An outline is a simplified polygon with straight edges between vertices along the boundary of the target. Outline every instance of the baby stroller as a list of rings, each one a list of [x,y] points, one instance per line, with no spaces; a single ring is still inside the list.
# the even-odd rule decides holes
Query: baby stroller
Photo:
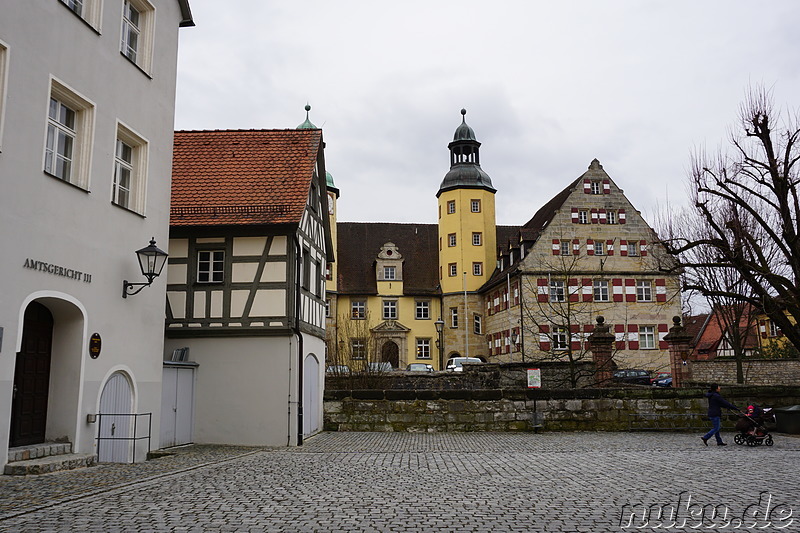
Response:
[[[765,424],[774,422],[774,415],[771,408],[763,409],[757,406],[750,405],[744,413],[740,413],[740,417],[735,426],[735,430],[739,432],[734,437],[734,442],[739,445],[747,444],[749,446],[754,446],[761,445],[772,446],[774,442]]]

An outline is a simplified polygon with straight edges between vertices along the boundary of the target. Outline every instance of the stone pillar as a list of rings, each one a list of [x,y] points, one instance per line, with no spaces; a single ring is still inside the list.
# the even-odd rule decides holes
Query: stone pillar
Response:
[[[673,325],[669,332],[663,339],[668,342],[669,347],[670,359],[673,382],[673,387],[683,387],[684,383],[691,380],[691,363],[689,359],[691,351],[690,343],[693,338],[687,332],[685,326],[681,326],[681,319],[678,315],[673,318]]]
[[[615,335],[610,332],[610,327],[606,324],[603,316],[596,317],[596,324],[592,333],[588,338],[590,348],[595,366],[595,386],[606,386],[611,382],[612,376],[612,371],[613,343],[615,339]]]

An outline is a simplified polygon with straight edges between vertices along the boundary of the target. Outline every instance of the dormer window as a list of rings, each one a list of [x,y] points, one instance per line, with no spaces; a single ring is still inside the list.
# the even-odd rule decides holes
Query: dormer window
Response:
[[[396,267],[394,266],[384,266],[384,280],[390,281],[391,280],[395,280],[396,278]]]

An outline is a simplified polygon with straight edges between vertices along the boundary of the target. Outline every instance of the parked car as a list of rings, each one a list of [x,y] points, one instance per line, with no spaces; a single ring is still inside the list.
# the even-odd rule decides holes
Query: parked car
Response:
[[[349,374],[350,370],[349,366],[345,365],[331,365],[326,368],[326,374]]]
[[[452,357],[447,361],[446,368],[447,371],[452,371],[459,372],[463,371],[463,363],[480,363],[484,362],[478,358],[468,357]]]
[[[653,384],[654,385],[656,381],[665,379],[671,377],[671,372],[667,372],[666,371],[662,372],[658,372],[655,376],[651,378],[651,384]]]
[[[620,383],[646,385],[650,385],[651,381],[651,377],[649,371],[638,369],[626,369],[613,372],[613,381]]]
[[[415,372],[432,372],[435,370],[431,364],[423,363],[412,363],[407,365],[406,371]]]
[[[368,363],[367,371],[372,373],[379,372],[392,372],[393,368],[390,362],[384,362],[372,362]]]
[[[652,384],[652,386],[657,387],[672,387],[673,378],[671,376],[664,378],[655,380]]]

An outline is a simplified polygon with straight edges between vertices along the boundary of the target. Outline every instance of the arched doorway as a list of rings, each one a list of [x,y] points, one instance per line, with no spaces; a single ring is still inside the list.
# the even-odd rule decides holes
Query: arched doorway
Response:
[[[319,431],[320,410],[321,406],[320,397],[320,364],[317,358],[314,354],[309,354],[306,358],[303,364],[303,409],[304,413],[303,418],[303,432],[304,436],[310,436]]]
[[[24,314],[21,351],[17,353],[15,369],[11,419],[10,446],[19,446],[44,442],[46,435],[53,329],[54,322],[52,314],[47,307],[37,302],[31,302],[27,307]]]
[[[391,341],[386,341],[383,345],[381,351],[381,362],[389,362],[393,368],[399,368],[399,347],[395,342]]]
[[[119,463],[132,462],[133,456],[132,424],[133,394],[131,383],[125,373],[117,371],[111,375],[103,388],[100,399],[100,415],[98,453],[98,461],[103,462],[115,462]]]

